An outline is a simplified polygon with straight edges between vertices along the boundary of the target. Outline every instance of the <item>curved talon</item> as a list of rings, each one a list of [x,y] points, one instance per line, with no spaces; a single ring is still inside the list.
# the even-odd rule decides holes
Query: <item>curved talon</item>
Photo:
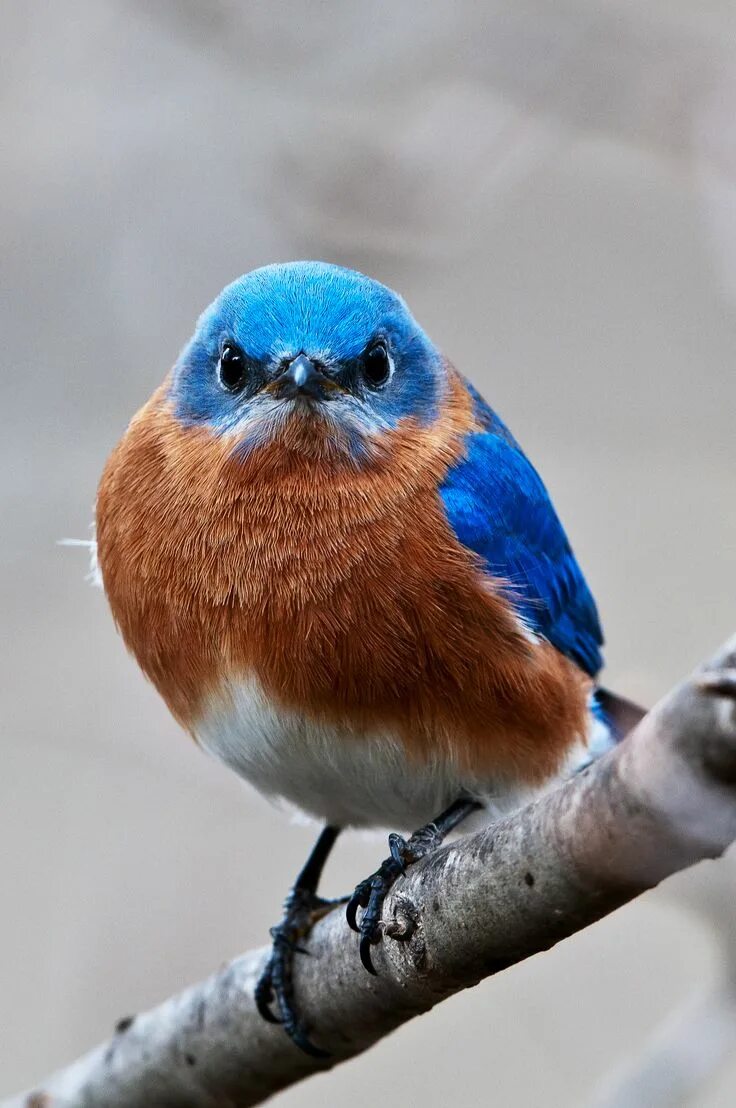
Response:
[[[381,920],[384,901],[399,876],[404,876],[408,867],[437,848],[448,834],[473,811],[480,807],[479,801],[463,796],[449,806],[435,819],[417,830],[407,839],[396,833],[390,833],[388,840],[390,855],[370,877],[358,884],[347,905],[346,916],[349,927],[360,934],[359,951],[361,963],[370,974],[377,975],[371,956],[371,946],[379,942],[383,927]],[[359,924],[356,917],[359,906],[364,909]]]
[[[282,1020],[272,1013],[270,1006],[274,999],[274,994],[272,984],[272,971],[271,958],[265,968],[255,987],[254,994],[254,1000],[257,1010],[263,1019],[270,1023],[281,1024]]]
[[[297,1024],[285,1024],[285,1029],[294,1044],[305,1053],[315,1058],[322,1059],[329,1058],[331,1053],[313,1044],[301,1027]]]
[[[359,945],[359,952],[361,963],[368,972],[374,976],[378,976],[377,972],[373,964],[371,954],[371,947],[375,941],[370,934],[364,934],[361,938]]]
[[[254,990],[254,999],[257,1010],[263,1019],[270,1023],[282,1026],[296,1046],[309,1055],[316,1058],[326,1058],[330,1056],[328,1052],[314,1045],[309,1039],[304,1029],[297,1019],[293,1010],[290,983],[290,968],[283,962],[283,958],[301,949],[276,927],[274,938],[275,948]],[[283,1014],[283,1018],[277,1017],[272,1011],[270,1006],[276,998]]]
[[[352,897],[348,902],[346,909],[346,919],[350,929],[356,932],[359,932],[359,928],[357,922],[357,910],[360,905],[357,897]]]
[[[407,847],[405,840],[399,835],[392,835],[390,841],[392,854],[373,875],[359,884],[347,905],[346,916],[349,926],[360,935],[359,952],[361,962],[366,970],[373,975],[378,976],[372,961],[370,948],[380,940],[381,912],[384,900],[395,880],[403,871],[403,866],[399,858],[393,856],[394,849],[398,852]],[[359,924],[357,920],[357,911],[359,907],[364,910]]]
[[[277,1025],[281,1025],[283,1022],[280,1017],[275,1016],[268,1005],[264,1003],[260,1003],[256,1000],[257,1009],[262,1018],[267,1022]]]
[[[284,920],[269,929],[272,940],[272,950],[254,990],[254,1001],[258,1012],[266,1022],[280,1025],[299,1049],[315,1058],[328,1058],[329,1053],[311,1042],[295,1011],[292,978],[292,964],[296,954],[311,954],[300,942],[309,932],[315,919],[320,918],[331,905],[315,895],[298,890],[287,899]],[[272,1006],[278,1008],[279,1016],[274,1013]]]
[[[359,907],[365,909],[367,908],[369,901],[372,882],[372,878],[364,881],[359,884],[350,898],[348,899],[346,909],[346,917],[349,927],[357,933],[360,933],[360,927],[357,922],[357,911]]]
[[[311,953],[303,945],[314,923],[325,915],[334,905],[347,899],[327,900],[317,895],[317,888],[323,867],[339,833],[339,828],[328,824],[323,829],[314,847],[285,900],[283,917],[279,923],[270,929],[272,944],[271,951],[254,989],[254,1004],[260,1016],[269,1023],[280,1024],[296,1047],[312,1057],[320,1059],[329,1057],[329,1053],[311,1042],[298,1016],[295,1004],[293,973],[295,955]]]
[[[384,901],[395,880],[402,872],[399,862],[392,857],[386,860],[374,874],[359,885],[349,903],[347,913],[348,922],[353,929],[360,934],[359,953],[361,962],[366,970],[373,975],[378,976],[371,955],[371,947],[379,942],[381,935],[381,914]],[[358,906],[364,908],[359,924],[356,918]],[[400,843],[405,842],[400,836],[396,836],[396,847],[401,850]]]

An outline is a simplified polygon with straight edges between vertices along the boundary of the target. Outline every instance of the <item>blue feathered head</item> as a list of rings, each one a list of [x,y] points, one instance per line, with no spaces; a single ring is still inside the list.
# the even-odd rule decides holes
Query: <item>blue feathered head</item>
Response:
[[[423,424],[433,419],[444,390],[445,370],[441,356],[411,315],[404,301],[387,287],[355,271],[320,262],[297,262],[267,266],[250,272],[227,286],[199,319],[194,335],[182,352],[174,368],[170,395],[178,418],[188,424],[206,425],[217,433],[233,433],[246,448],[268,441],[292,417],[336,430],[336,438],[358,456],[370,449],[370,440],[409,416]]]

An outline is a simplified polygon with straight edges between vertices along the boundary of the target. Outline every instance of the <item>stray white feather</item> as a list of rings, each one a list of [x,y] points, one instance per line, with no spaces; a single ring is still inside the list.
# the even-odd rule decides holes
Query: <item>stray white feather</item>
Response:
[[[87,549],[89,553],[89,565],[88,572],[85,578],[89,583],[98,588],[103,588],[103,583],[97,555],[97,544],[94,534],[94,524],[90,527],[93,535],[92,539],[82,539],[66,538],[57,540],[57,545],[68,547],[79,547]]]

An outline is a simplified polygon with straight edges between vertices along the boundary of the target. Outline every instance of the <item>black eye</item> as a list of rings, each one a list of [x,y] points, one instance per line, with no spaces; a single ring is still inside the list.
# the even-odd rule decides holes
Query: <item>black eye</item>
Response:
[[[246,382],[246,363],[244,354],[237,345],[228,342],[223,345],[218,364],[218,378],[223,388],[229,392],[236,393],[242,390]]]
[[[372,387],[379,387],[387,382],[394,367],[386,346],[383,342],[377,342],[364,353],[362,361],[363,376]]]

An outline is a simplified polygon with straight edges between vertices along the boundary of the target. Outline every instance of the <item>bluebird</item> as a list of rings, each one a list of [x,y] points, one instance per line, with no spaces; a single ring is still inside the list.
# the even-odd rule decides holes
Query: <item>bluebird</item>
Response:
[[[512,434],[469,382],[442,356],[395,292],[358,272],[316,261],[259,268],[228,285],[203,315],[167,378],[133,420],[103,470],[96,511],[98,561],[112,613],[125,642],[180,724],[198,743],[269,797],[280,798],[323,823],[323,831],[289,895],[256,996],[258,1007],[308,1053],[323,1055],[299,1017],[291,968],[312,923],[333,904],[316,894],[321,871],[340,830],[347,827],[419,828],[408,837],[390,834],[388,858],[346,898],[348,923],[359,933],[359,957],[371,973],[385,895],[399,876],[475,811],[492,818],[569,773],[613,739],[616,698],[597,687],[603,638],[594,601],[544,485]]]

